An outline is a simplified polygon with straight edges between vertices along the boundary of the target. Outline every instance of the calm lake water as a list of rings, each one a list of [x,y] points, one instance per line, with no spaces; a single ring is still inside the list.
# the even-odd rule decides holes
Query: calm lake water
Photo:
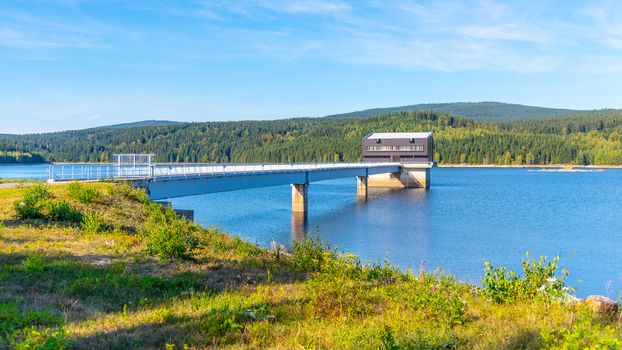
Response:
[[[560,266],[570,271],[569,283],[578,287],[578,295],[604,294],[615,298],[622,287],[622,170],[608,170],[598,173],[571,173],[529,172],[523,169],[436,168],[432,170],[432,186],[430,190],[372,190],[367,202],[357,202],[355,178],[312,183],[309,188],[309,212],[306,228],[291,212],[291,191],[289,186],[282,186],[171,199],[175,208],[195,210],[195,220],[206,226],[215,226],[264,246],[269,246],[274,241],[287,245],[303,236],[306,230],[317,231],[320,236],[343,250],[358,254],[363,260],[382,261],[386,257],[402,268],[410,267],[417,270],[423,260],[427,271],[440,267],[464,281],[478,283],[483,271],[483,259],[520,270],[520,262],[528,250],[533,256],[546,255],[550,257],[561,254]],[[0,167],[0,177],[19,177],[15,172],[21,169],[24,177],[31,178],[36,171],[42,171],[45,178],[45,166],[26,167]]]
[[[37,164],[35,165],[0,165],[0,179],[40,179],[42,180],[47,179],[47,174],[48,164]]]

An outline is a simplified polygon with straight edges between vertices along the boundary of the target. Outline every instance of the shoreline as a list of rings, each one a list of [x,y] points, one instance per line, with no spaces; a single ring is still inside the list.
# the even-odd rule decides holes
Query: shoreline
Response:
[[[622,165],[585,165],[563,164],[533,164],[529,165],[525,164],[521,165],[509,165],[487,164],[469,164],[463,163],[439,164],[437,163],[436,167],[441,168],[562,168],[566,167],[596,169],[596,168],[609,169],[622,169]],[[49,162],[47,163],[36,163],[26,164],[22,163],[0,164],[0,167],[7,166],[22,166],[45,165],[94,165],[92,166],[101,165],[109,165],[107,166],[115,165],[115,163],[104,162],[100,163],[61,162]],[[223,164],[221,163],[158,163],[155,165],[184,165],[207,164]],[[273,163],[265,162],[265,164],[271,164]],[[232,164],[239,164],[237,163],[229,163]]]
[[[562,168],[571,166],[575,169],[581,169],[585,168],[590,169],[596,169],[600,168],[605,169],[622,169],[622,165],[583,165],[561,164],[543,164],[521,165],[507,165],[485,164],[438,164],[437,167],[440,168]]]

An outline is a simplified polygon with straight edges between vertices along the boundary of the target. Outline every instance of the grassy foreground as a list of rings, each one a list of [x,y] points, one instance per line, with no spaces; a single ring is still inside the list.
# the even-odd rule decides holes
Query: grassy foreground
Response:
[[[122,184],[99,183],[86,185],[33,186],[0,190],[0,348],[21,349],[122,349],[276,348],[281,349],[475,349],[553,348],[568,349],[598,348],[617,349],[622,346],[622,333],[615,314],[595,315],[584,304],[568,301],[562,275],[556,277],[556,260],[529,260],[524,263],[525,272],[519,275],[487,264],[483,272],[483,289],[457,282],[449,275],[397,270],[388,263],[363,265],[355,255],[340,253],[313,238],[298,244],[288,253],[280,247],[266,250],[213,229],[205,229],[177,218],[171,210],[149,202],[144,193]]]

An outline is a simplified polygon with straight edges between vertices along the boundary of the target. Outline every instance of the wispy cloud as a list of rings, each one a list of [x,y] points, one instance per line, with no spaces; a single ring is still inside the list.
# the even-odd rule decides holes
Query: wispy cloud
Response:
[[[512,71],[524,73],[548,71],[581,71],[585,65],[581,60],[582,52],[592,52],[596,44],[602,50],[597,54],[613,63],[622,48],[622,26],[615,14],[622,12],[622,6],[614,1],[605,0],[591,3],[576,10],[554,1],[530,2],[505,2],[489,0],[440,0],[436,1],[398,0],[387,2],[376,0],[347,1],[343,0],[254,0],[238,1],[216,0],[198,0],[190,2],[125,3],[122,8],[137,16],[160,15],[184,28],[134,25],[130,22],[124,28],[106,18],[94,18],[81,10],[80,3],[69,2],[69,15],[55,16],[0,10],[0,46],[17,48],[57,49],[61,48],[134,50],[137,42],[148,53],[183,59],[242,59],[251,58],[278,61],[292,61],[302,59],[318,59],[349,64],[443,71],[486,70]],[[160,43],[172,43],[171,49]]]
[[[339,13],[351,10],[351,6],[346,3],[338,1],[306,1],[302,0],[280,1],[262,1],[256,1],[255,5],[278,12],[310,14],[317,14],[321,15]]]
[[[250,56],[281,60],[297,59],[304,55],[346,63],[379,65],[411,69],[428,69],[446,71],[484,69],[528,72],[554,69],[559,60],[548,47],[556,43],[555,33],[543,26],[538,17],[541,10],[515,8],[489,1],[473,1],[468,3],[453,1],[438,1],[428,2],[401,0],[389,3],[372,1],[351,3],[335,1],[277,1],[258,0],[245,2],[201,2],[201,9],[222,18],[235,14],[251,18],[254,28],[231,28],[213,23],[215,32],[233,34],[234,41],[242,43],[239,48]],[[297,16],[315,16],[315,19],[302,19],[295,25]]]
[[[110,35],[122,35],[127,37],[132,34],[112,25],[106,24],[94,19],[75,8],[73,1],[66,4],[60,2],[49,8],[45,6],[39,11],[25,11],[21,9],[0,8],[0,46],[25,49],[61,49],[65,48],[78,49],[109,49],[114,47],[110,39]]]
[[[471,25],[457,28],[456,33],[469,37],[478,39],[491,40],[517,41],[521,42],[543,44],[551,42],[549,35],[540,31],[528,30],[517,25],[506,25],[501,24],[497,25]]]
[[[95,49],[106,49],[112,47],[108,45],[95,43],[84,39],[59,35],[48,35],[46,34],[40,35],[32,33],[27,33],[13,29],[0,29],[0,46],[20,48],[64,48]]]

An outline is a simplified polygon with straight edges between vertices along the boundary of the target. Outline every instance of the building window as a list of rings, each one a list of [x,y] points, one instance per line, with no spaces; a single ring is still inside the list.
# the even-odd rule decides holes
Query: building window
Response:
[[[408,151],[423,152],[424,150],[424,146],[422,145],[415,145],[413,146],[368,146],[367,145],[366,150],[372,152],[377,152],[398,151]]]

